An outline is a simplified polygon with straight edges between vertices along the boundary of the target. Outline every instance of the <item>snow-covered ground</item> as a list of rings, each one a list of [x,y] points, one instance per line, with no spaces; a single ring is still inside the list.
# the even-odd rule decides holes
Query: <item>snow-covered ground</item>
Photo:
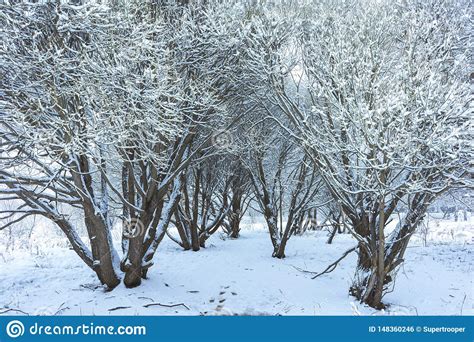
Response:
[[[287,258],[283,260],[271,258],[271,244],[267,232],[254,224],[243,229],[241,238],[235,240],[225,239],[221,233],[212,237],[207,248],[197,252],[183,251],[169,239],[165,239],[159,249],[147,280],[139,288],[127,289],[122,285],[111,292],[104,292],[94,275],[72,251],[51,241],[31,250],[0,251],[0,313],[8,314],[105,315],[189,315],[209,314],[286,315],[375,315],[383,314],[398,315],[473,315],[473,255],[474,217],[467,222],[436,219],[429,220],[428,245],[424,246],[421,236],[414,236],[407,252],[405,265],[399,271],[394,291],[384,297],[389,309],[380,312],[363,306],[347,293],[354,271],[356,255],[352,254],[342,261],[334,272],[312,280],[311,275],[300,270],[321,271],[355,243],[349,235],[337,235],[332,245],[326,245],[326,232],[312,232],[292,237],[287,247]],[[145,307],[151,303],[164,304]]]

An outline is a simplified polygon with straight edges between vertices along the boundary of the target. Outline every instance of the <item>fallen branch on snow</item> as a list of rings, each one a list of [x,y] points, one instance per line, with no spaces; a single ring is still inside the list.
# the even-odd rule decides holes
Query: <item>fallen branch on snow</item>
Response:
[[[338,259],[327,267],[324,271],[313,276],[312,279],[314,279],[324,274],[332,272],[336,268],[340,261],[344,259],[346,256],[355,251],[359,247],[357,246],[354,247],[348,250]]]
[[[186,305],[183,303],[171,304],[153,303],[148,303],[150,304],[146,304],[142,306],[146,308],[153,306],[171,307],[183,306],[184,307],[188,310],[190,310],[190,308]]]
[[[9,309],[3,310],[5,311],[0,311],[0,315],[5,314],[5,313],[13,311],[13,312],[17,312],[22,313],[26,315],[28,315],[30,314],[26,312],[19,309],[7,308]]]
[[[107,310],[110,311],[108,312],[119,310],[132,308],[129,306],[118,306],[120,307],[115,307]]]

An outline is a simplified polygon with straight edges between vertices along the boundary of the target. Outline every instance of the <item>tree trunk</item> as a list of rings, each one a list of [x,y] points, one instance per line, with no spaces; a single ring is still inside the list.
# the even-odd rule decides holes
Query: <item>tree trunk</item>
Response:
[[[359,255],[354,280],[352,285],[350,288],[350,294],[362,302],[376,309],[381,309],[385,307],[381,301],[383,295],[381,291],[384,281],[379,281],[380,273],[374,259],[371,259],[366,249],[359,243]]]
[[[114,267],[112,250],[114,246],[111,246],[107,232],[108,227],[102,218],[92,212],[92,208],[85,209],[85,223],[89,234],[93,259],[92,268],[96,273],[101,283],[107,286],[110,290],[116,287],[120,283],[120,279],[117,274]]]
[[[240,218],[235,218],[235,217],[230,219],[231,234],[230,235],[231,238],[235,239],[239,238],[240,234]]]
[[[279,245],[278,228],[277,222],[276,218],[267,213],[265,216],[266,216],[266,220],[268,228],[271,241],[274,248],[274,254]],[[270,209],[267,210],[270,212]]]
[[[129,239],[128,259],[127,257],[128,263],[126,266],[126,270],[125,274],[124,283],[127,288],[132,288],[140,285],[142,276],[142,265],[141,261],[142,257],[142,246],[143,248],[142,240],[139,236]]]
[[[200,243],[199,238],[198,229],[197,225],[192,224],[190,228],[191,234],[191,247],[193,251],[199,251],[200,249]]]
[[[285,255],[285,251],[287,239],[283,240],[282,240],[280,244],[274,248],[273,257],[280,259],[284,259],[286,257]]]
[[[239,198],[236,199],[234,195],[234,198],[232,202],[232,211],[229,215],[229,221],[231,232],[230,237],[234,239],[238,238],[240,234],[240,230],[241,212],[240,213],[241,207],[241,199]]]
[[[193,196],[192,213],[192,220],[190,228],[191,232],[191,245],[193,251],[199,251],[200,247],[199,239],[198,224],[199,197],[200,183],[201,171],[198,167],[195,174],[194,192]]]
[[[383,196],[380,202],[378,227],[377,246],[377,253],[375,254],[377,265],[377,279],[375,283],[375,287],[373,297],[373,304],[378,307],[381,307],[382,304],[383,288],[385,280],[385,237],[384,233],[385,223],[385,202]]]
[[[293,226],[293,216],[294,218],[293,210],[290,210],[290,212],[287,218],[287,222],[286,225],[285,230],[280,238],[278,246],[275,249],[273,257],[280,259],[286,258],[285,253],[285,249],[288,241],[290,237],[290,233]]]
[[[332,244],[332,242],[335,236],[337,231],[338,231],[338,226],[339,225],[335,224],[334,223],[332,231],[330,233],[329,237],[327,241],[327,244]]]
[[[187,230],[184,222],[183,222],[179,212],[179,206],[178,206],[175,211],[176,228],[177,228],[179,236],[180,236],[181,244],[184,250],[189,250],[191,249],[190,236],[188,236]]]

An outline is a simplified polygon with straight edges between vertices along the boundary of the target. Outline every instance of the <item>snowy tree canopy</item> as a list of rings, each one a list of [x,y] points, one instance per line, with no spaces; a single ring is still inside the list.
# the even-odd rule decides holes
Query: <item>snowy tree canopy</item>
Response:
[[[360,255],[350,293],[368,305],[383,309],[382,296],[390,289],[411,237],[424,218],[430,204],[449,191],[472,188],[472,114],[470,90],[472,43],[469,39],[470,10],[467,2],[421,1],[265,2],[114,1],[7,1],[0,5],[1,44],[0,71],[0,200],[9,204],[0,214],[0,231],[34,215],[53,221],[64,233],[73,249],[110,290],[123,281],[128,288],[138,286],[146,277],[161,241],[167,236],[184,249],[197,251],[206,246],[206,240],[221,228],[233,238],[239,237],[241,219],[250,207],[264,218],[276,258],[284,258],[286,245],[292,235],[302,233],[310,220],[317,223],[316,211],[323,212],[334,233],[343,226],[349,230],[357,245],[343,255],[356,250]],[[121,221],[121,252],[114,247],[113,231],[117,221]],[[395,229],[388,231],[388,224],[402,211]]]

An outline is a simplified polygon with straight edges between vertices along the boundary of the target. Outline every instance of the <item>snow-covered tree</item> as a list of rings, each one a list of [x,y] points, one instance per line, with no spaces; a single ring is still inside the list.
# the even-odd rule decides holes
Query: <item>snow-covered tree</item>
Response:
[[[220,164],[223,158],[213,158],[209,157],[204,161],[196,163],[190,168],[188,173],[183,175],[182,186],[182,198],[175,211],[175,219],[174,223],[179,233],[180,241],[173,238],[178,244],[186,250],[198,251],[201,247],[205,247],[206,240],[219,229],[229,210],[229,205],[226,197],[229,190],[230,182],[230,178],[224,177],[223,169]]]
[[[1,193],[9,195],[1,199],[15,198],[23,201],[16,211],[18,221],[30,215],[41,215],[53,221],[63,230],[77,254],[96,272],[101,282],[113,289],[120,281],[114,266],[117,260],[111,241],[107,186],[104,174],[99,171],[105,152],[102,147],[102,128],[92,109],[87,107],[86,102],[93,100],[84,96],[85,86],[83,81],[85,57],[99,53],[93,43],[107,23],[107,8],[93,4],[78,6],[50,2],[46,3],[19,3],[12,5],[2,5],[1,18],[4,35],[1,65],[3,75],[1,84],[2,100],[2,111],[0,120],[2,140],[2,166],[0,175]],[[90,248],[81,240],[76,229],[62,210],[66,205],[83,210]]]
[[[352,224],[351,232],[358,242],[359,259],[355,279],[350,292],[362,301],[376,308],[383,307],[382,298],[404,256],[408,241],[434,198],[451,187],[468,185],[467,175],[472,148],[468,143],[468,83],[466,33],[467,7],[461,4],[454,6],[438,1],[424,3],[400,3],[370,2],[370,6],[357,2],[311,5],[303,13],[311,13],[311,17],[301,16],[298,43],[291,42],[274,53],[269,60],[280,65],[268,71],[268,77],[275,91],[268,95],[289,118],[288,128],[311,156],[327,186]],[[404,202],[409,209],[393,231],[388,232],[386,228],[396,208]]]
[[[124,283],[131,287],[138,285],[152,263],[153,254],[164,235],[181,190],[180,177],[197,153],[212,137],[211,133],[192,144],[203,127],[225,111],[219,98],[219,87],[223,82],[215,57],[226,41],[232,22],[214,23],[220,18],[218,9],[190,5],[131,2],[106,2],[84,1],[74,5],[63,2],[3,4],[1,19],[5,34],[2,57],[2,115],[1,119],[2,151],[1,192],[24,202],[15,212],[18,221],[30,215],[42,215],[54,221],[66,234],[74,249],[85,262],[96,271],[100,280],[111,289],[119,283],[117,254],[111,242],[111,217],[118,214],[124,220],[123,259],[120,265],[125,275]],[[66,205],[82,210],[88,233],[88,244],[80,239],[74,226],[62,211]]]
[[[300,218],[316,205],[313,202],[320,187],[320,180],[309,158],[299,146],[285,135],[286,131],[262,113],[262,118],[253,125],[246,135],[245,143],[247,147],[246,156],[242,161],[247,168],[253,188],[254,196],[253,200],[264,217],[273,247],[272,257],[285,258],[285,250],[288,240],[294,232],[297,225],[301,223]]]
[[[186,249],[199,249],[221,226],[234,238],[239,235],[240,221],[250,200],[260,209],[269,230],[275,257],[284,258],[287,239],[301,227],[316,207],[336,227],[342,219],[357,242],[358,264],[350,293],[372,307],[383,308],[382,297],[393,283],[410,239],[432,202],[445,192],[472,187],[472,127],[469,86],[469,7],[466,2],[349,0],[342,2],[290,2],[126,1],[55,1],[30,2],[6,1],[0,4],[1,48],[0,65],[0,201],[8,202],[0,213],[0,229],[11,229],[22,220],[37,214],[55,223],[64,233],[73,249],[110,290],[119,284],[123,273],[126,287],[138,286],[153,263],[153,258],[170,224],[175,224],[180,238],[167,234]],[[112,242],[113,222],[122,220],[122,260]],[[396,213],[401,218],[388,228]],[[79,225],[70,214],[82,216]],[[85,226],[87,238],[78,232]]]

